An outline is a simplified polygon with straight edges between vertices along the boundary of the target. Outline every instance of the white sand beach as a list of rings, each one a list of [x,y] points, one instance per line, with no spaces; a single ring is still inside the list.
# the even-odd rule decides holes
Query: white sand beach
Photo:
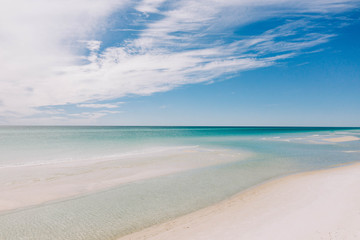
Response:
[[[274,180],[252,188],[218,204],[181,217],[172,221],[151,227],[142,231],[125,236],[121,240],[139,239],[160,240],[196,240],[200,239],[213,240],[228,240],[238,239],[255,240],[274,239],[278,240],[301,239],[309,240],[314,239],[360,239],[360,163],[346,166],[324,170],[298,174]]]

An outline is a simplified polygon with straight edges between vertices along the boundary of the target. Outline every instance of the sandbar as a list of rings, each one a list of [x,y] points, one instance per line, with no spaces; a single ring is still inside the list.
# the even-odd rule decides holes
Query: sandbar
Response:
[[[142,154],[129,154],[124,157],[116,157],[113,159],[96,159],[92,161],[82,161],[51,163],[36,165],[27,165],[0,167],[0,212],[41,204],[46,202],[66,199],[85,194],[88,194],[124,184],[141,180],[172,174],[183,171],[235,161],[243,160],[251,156],[250,152],[227,150],[229,149],[210,149],[193,146],[185,146],[181,147],[171,147],[162,149],[159,151],[146,151]]]
[[[323,139],[324,141],[337,143],[338,142],[344,142],[355,141],[360,140],[360,138],[353,136],[342,136],[344,137],[328,138]]]

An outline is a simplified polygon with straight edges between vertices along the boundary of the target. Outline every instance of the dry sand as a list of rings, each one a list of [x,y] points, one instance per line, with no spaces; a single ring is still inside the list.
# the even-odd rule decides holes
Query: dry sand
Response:
[[[230,199],[166,223],[151,227],[142,231],[124,237],[120,240],[138,239],[167,240],[196,240],[200,239],[213,240],[232,240],[237,239],[252,240],[256,239],[263,240],[290,240],[299,239],[303,240],[334,239],[345,240],[360,239],[360,164],[294,175],[275,180],[250,189]]]

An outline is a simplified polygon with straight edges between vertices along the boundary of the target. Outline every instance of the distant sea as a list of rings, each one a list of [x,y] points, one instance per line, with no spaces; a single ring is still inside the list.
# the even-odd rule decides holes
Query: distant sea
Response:
[[[257,184],[276,178],[294,173],[331,167],[360,160],[360,141],[331,142],[327,140],[348,136],[360,138],[360,128],[302,127],[143,127],[57,126],[9,127],[0,127],[0,169],[15,168],[23,169],[34,166],[50,166],[54,164],[76,164],[85,165],[90,162],[118,161],[120,169],[122,160],[135,161],[137,157],[149,157],[154,167],[161,167],[152,156],[157,156],[162,153],[182,149],[186,152],[197,151],[207,151],[207,157],[220,150],[244,153],[251,153],[244,159],[228,161],[219,160],[216,164],[200,167],[193,167],[183,171],[117,185],[95,192],[60,200],[8,211],[0,212],[0,239],[13,240],[25,239],[30,240],[110,240],[155,224],[166,221],[216,203]],[[189,164],[196,163],[207,160],[194,155]],[[127,168],[133,167],[127,163]]]

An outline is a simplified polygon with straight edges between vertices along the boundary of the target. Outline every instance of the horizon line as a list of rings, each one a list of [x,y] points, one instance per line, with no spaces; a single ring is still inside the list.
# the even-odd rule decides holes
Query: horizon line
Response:
[[[276,127],[280,128],[284,128],[288,127],[293,128],[360,128],[360,126],[330,126],[312,125],[314,126],[308,125],[4,125],[0,124],[0,127],[225,127],[234,128],[257,127],[272,128]]]

